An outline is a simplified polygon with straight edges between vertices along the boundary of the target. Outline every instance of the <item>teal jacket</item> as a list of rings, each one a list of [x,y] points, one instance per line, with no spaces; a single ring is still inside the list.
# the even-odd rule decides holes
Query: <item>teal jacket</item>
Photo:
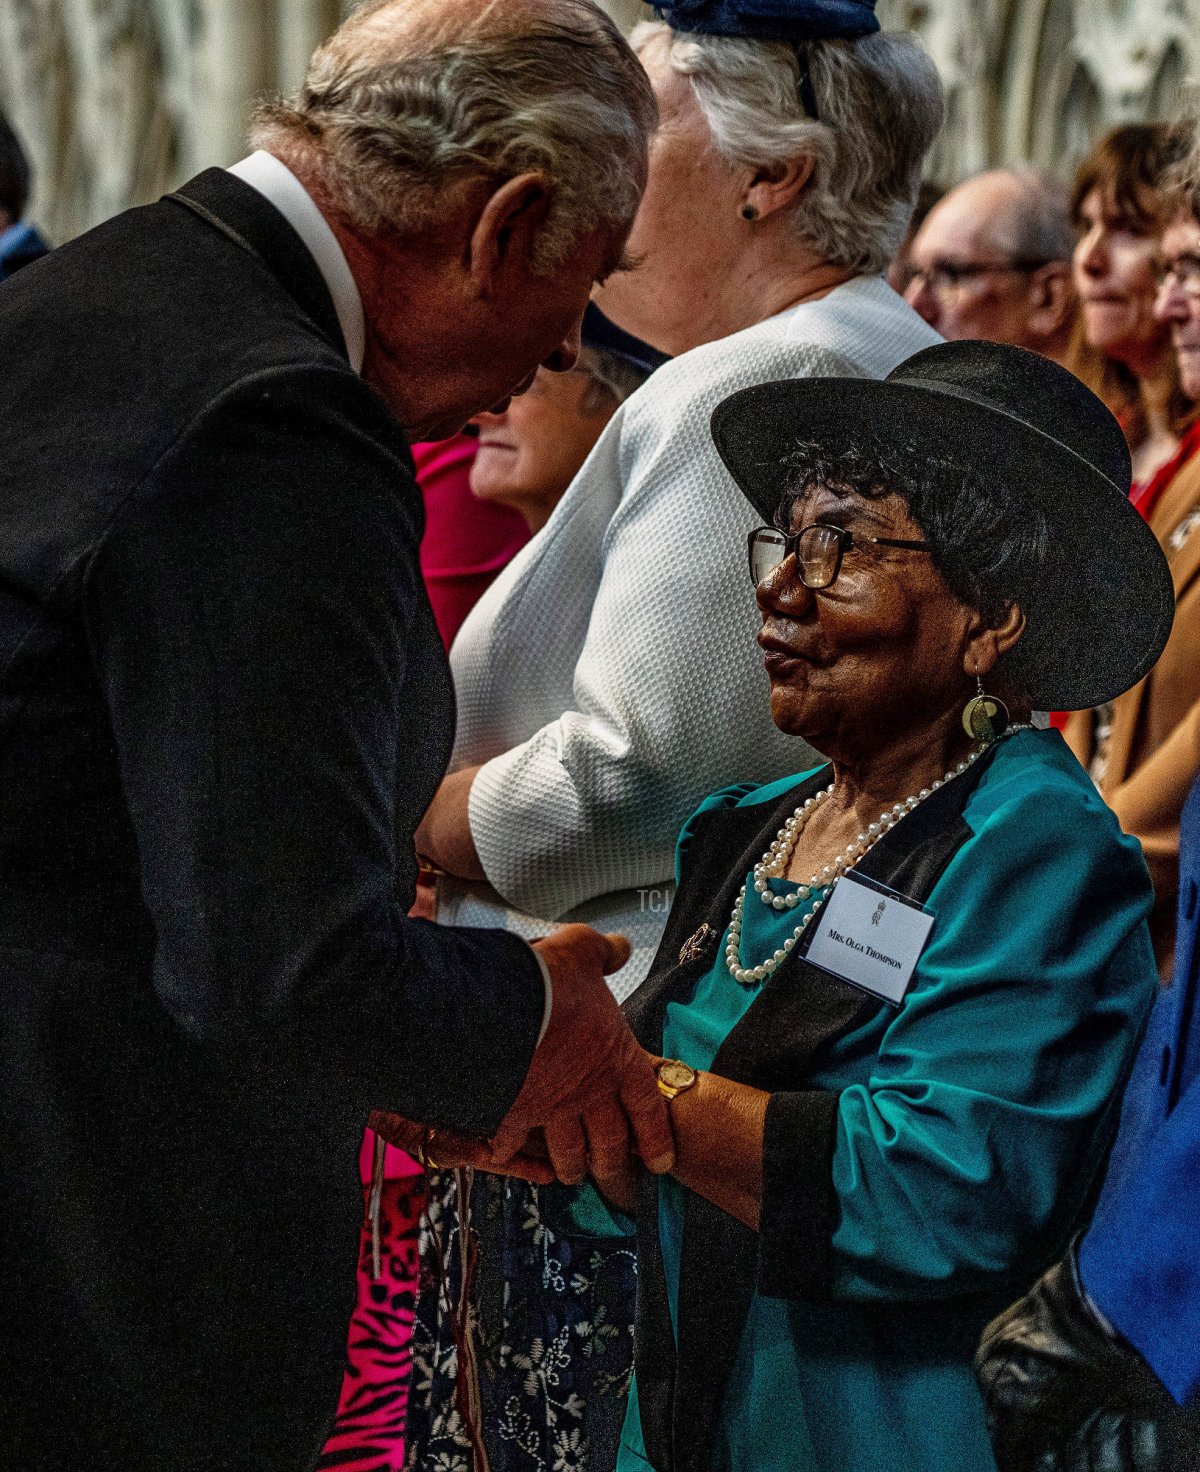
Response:
[[[761,1228],[757,1235],[674,1181],[646,1183],[640,1203],[636,1382],[620,1465],[669,1472],[784,1472],[987,1472],[993,1465],[970,1361],[982,1324],[1056,1256],[1089,1208],[1125,1080],[1156,986],[1147,922],[1153,892],[1137,843],[1124,835],[1060,737],[1054,731],[1015,733],[899,823],[861,863],[858,871],[925,904],[937,917],[902,1005],[883,1004],[794,953],[766,983],[747,993],[724,970],[724,936],[736,890],[794,805],[829,780],[826,772],[716,794],[699,809],[679,843],[679,894],[653,972],[626,1008],[643,1044],[657,1052],[692,1049],[694,1064],[768,1091]]]

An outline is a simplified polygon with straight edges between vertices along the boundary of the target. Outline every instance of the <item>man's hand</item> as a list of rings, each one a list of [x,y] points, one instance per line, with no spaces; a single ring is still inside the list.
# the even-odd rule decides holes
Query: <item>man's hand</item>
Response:
[[[548,1030],[536,1049],[521,1092],[492,1142],[497,1166],[521,1147],[532,1130],[543,1129],[546,1147],[559,1179],[578,1183],[590,1169],[601,1179],[625,1176],[631,1147],[655,1174],[671,1169],[675,1149],[665,1101],[658,1090],[651,1058],[639,1047],[603,979],[627,962],[631,949],[624,937],[603,935],[584,925],[570,924],[535,944],[551,974],[553,1003]]]
[[[519,1177],[536,1185],[550,1185],[557,1178],[536,1138],[499,1166],[489,1143],[440,1128],[434,1130],[400,1115],[373,1110],[368,1119],[368,1127],[387,1142],[419,1159],[423,1147],[430,1168],[445,1169],[469,1168]]]
[[[1173,1472],[1192,1463],[1176,1461],[1174,1447],[1185,1430],[1181,1413],[1140,1355],[1108,1331],[1091,1310],[1079,1280],[1073,1248],[1024,1297],[986,1327],[976,1358],[976,1371],[983,1393],[999,1472]]]

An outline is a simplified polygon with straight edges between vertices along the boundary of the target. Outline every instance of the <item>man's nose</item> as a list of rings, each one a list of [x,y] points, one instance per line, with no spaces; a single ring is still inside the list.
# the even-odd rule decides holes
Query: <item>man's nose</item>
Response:
[[[936,298],[923,274],[917,273],[910,282],[904,293],[905,299],[927,323],[937,328],[938,307]]]
[[[582,312],[568,334],[564,337],[560,343],[543,361],[543,366],[554,372],[568,372],[576,366],[581,349]]]

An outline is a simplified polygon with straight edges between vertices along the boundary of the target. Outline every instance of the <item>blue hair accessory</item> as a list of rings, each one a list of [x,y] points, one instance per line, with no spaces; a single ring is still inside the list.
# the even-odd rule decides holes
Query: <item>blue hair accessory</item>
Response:
[[[812,41],[840,39],[851,40],[876,32],[881,28],[875,13],[875,0],[668,0],[655,6],[658,13],[675,31],[763,40]]]
[[[620,328],[602,313],[594,303],[588,303],[582,323],[581,340],[583,345],[604,350],[626,361],[648,375],[669,360],[668,356]]]

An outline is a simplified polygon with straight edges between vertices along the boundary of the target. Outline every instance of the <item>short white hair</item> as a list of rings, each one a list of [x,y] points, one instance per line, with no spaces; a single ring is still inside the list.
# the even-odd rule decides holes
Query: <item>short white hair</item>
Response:
[[[943,121],[943,93],[934,63],[915,38],[904,32],[880,32],[851,41],[779,42],[673,32],[662,22],[645,22],[634,30],[631,41],[640,54],[649,45],[663,45],[672,70],[687,78],[719,152],[733,166],[758,168],[811,158],[813,172],[794,208],[792,220],[798,239],[827,262],[872,275],[885,270],[902,241],[915,203],[924,161]],[[818,117],[807,116],[801,101],[801,84],[807,69]]]
[[[261,103],[252,118],[251,143],[288,161],[301,159],[351,223],[362,229],[411,235],[433,222],[455,193],[485,178],[498,184],[527,171],[541,172],[553,182],[553,201],[536,249],[536,267],[547,272],[562,262],[582,235],[605,224],[616,229],[631,222],[645,184],[649,138],[657,122],[657,107],[645,73],[615,26],[590,0],[534,0],[520,6],[441,6],[414,0],[367,0],[313,56],[304,85],[294,97]]]

